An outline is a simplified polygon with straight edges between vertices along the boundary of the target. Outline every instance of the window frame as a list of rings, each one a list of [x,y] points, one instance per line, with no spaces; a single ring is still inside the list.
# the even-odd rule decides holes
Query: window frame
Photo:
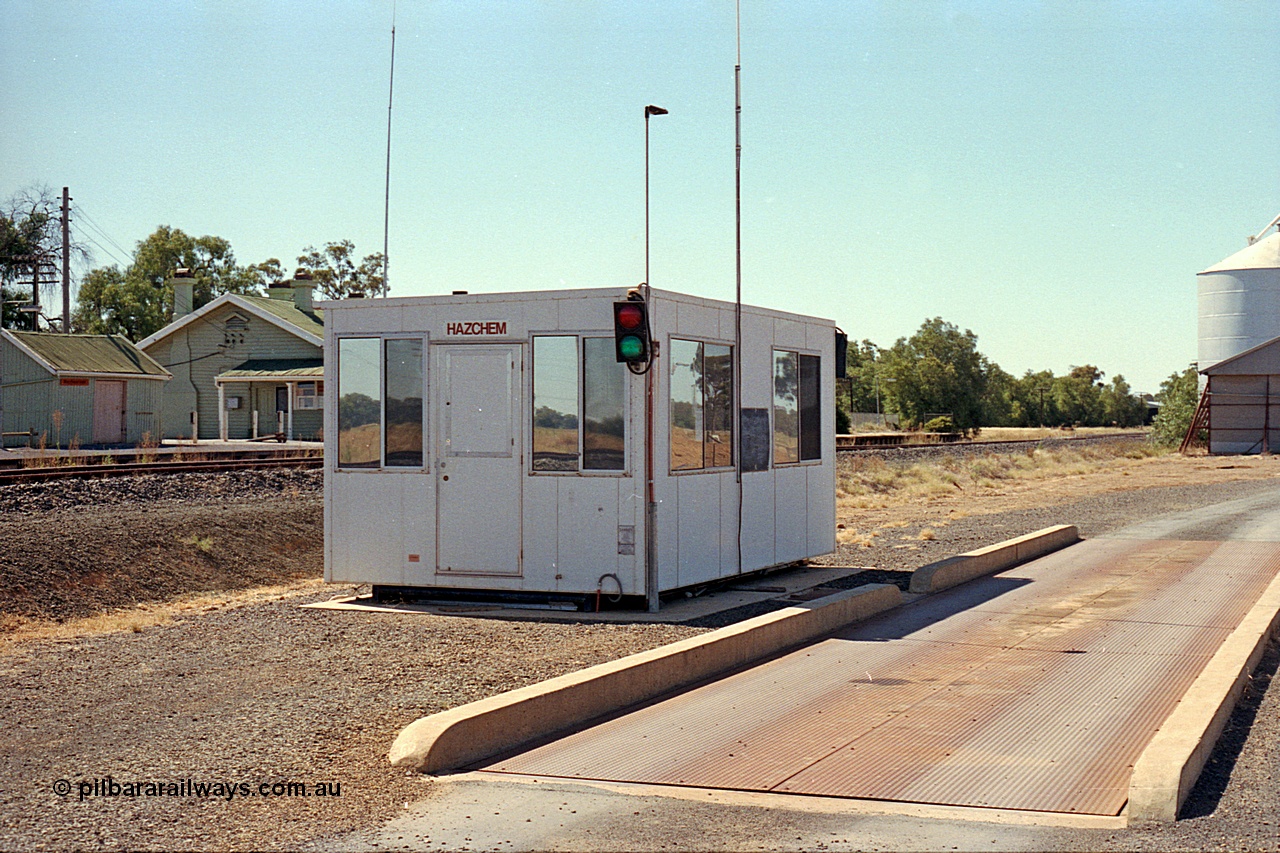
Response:
[[[796,363],[796,460],[777,461],[777,445],[776,406],[772,401],[769,408],[771,445],[770,450],[770,462],[772,468],[785,468],[823,463],[822,421],[822,353],[773,346],[771,350],[771,399],[776,392],[774,366],[780,353],[794,356]],[[804,392],[806,370],[804,366],[806,359],[812,359],[813,381],[813,400],[807,400]],[[816,455],[806,455],[806,448],[816,449]],[[806,438],[807,430],[815,430]],[[813,415],[806,415],[805,411],[813,411]],[[811,426],[809,421],[817,421]]]
[[[430,467],[430,437],[428,433],[429,421],[428,381],[429,349],[426,335],[394,334],[381,335],[381,356],[380,361],[382,405],[382,468],[400,471],[427,471]],[[388,392],[387,345],[393,341],[409,341],[418,343],[420,347],[419,360],[421,375],[420,393],[421,407],[420,418],[421,440],[421,462],[416,465],[387,465],[388,444],[387,435],[388,426],[387,413]]]
[[[622,404],[623,436],[622,467],[617,469],[593,468],[584,467],[586,459],[586,375],[585,360],[588,339],[608,341],[607,351],[612,360],[614,335],[609,331],[583,331],[543,330],[530,332],[528,341],[529,359],[525,413],[527,418],[528,456],[525,471],[528,476],[539,477],[547,476],[602,477],[631,477],[632,424],[631,419],[631,388],[624,375],[621,398]],[[535,347],[535,339],[544,338],[573,338],[575,349],[574,363],[575,369],[577,436],[575,467],[571,470],[548,470],[535,468],[535,415],[537,400],[535,393],[538,364]],[[625,364],[612,362],[619,371],[626,371]]]
[[[332,419],[335,448],[334,470],[344,473],[378,471],[409,472],[428,472],[431,468],[430,403],[427,394],[429,388],[430,342],[427,334],[393,333],[375,334],[354,333],[334,336],[334,364],[336,375],[330,380],[317,380],[317,393],[322,401],[319,405],[323,406],[324,391],[330,383],[334,391]],[[364,340],[377,341],[379,450],[376,464],[344,464],[341,460],[341,450],[342,346],[345,341]],[[387,342],[398,340],[414,341],[421,343],[422,401],[422,462],[418,465],[387,465]]]
[[[734,380],[735,373],[734,362],[738,355],[733,342],[710,338],[683,337],[677,334],[668,335],[665,345],[668,358],[674,358],[674,343],[677,341],[698,344],[705,373],[706,346],[722,347],[728,350],[730,362],[728,389],[730,397],[729,408],[731,415],[729,427],[730,441],[729,461],[723,465],[707,465],[707,414],[708,408],[706,387],[702,389],[701,407],[703,424],[702,437],[702,465],[698,467],[677,468],[673,466],[672,452],[674,421],[674,408],[672,398],[672,377],[670,369],[665,370],[666,396],[668,411],[666,431],[667,441],[667,471],[669,476],[683,476],[710,473],[735,472],[738,459],[740,438],[737,434],[739,406],[736,398]]]

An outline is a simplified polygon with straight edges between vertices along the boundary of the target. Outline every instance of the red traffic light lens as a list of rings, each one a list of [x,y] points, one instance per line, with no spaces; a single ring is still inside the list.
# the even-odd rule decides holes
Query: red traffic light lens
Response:
[[[640,307],[632,305],[621,305],[616,310],[616,322],[619,327],[628,330],[633,330],[639,328],[643,321],[643,312]]]

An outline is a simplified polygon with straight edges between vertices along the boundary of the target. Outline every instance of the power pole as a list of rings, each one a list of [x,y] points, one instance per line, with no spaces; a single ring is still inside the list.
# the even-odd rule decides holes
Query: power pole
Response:
[[[71,200],[68,187],[64,187],[62,193],[61,218],[62,240],[62,332],[66,335],[70,330],[70,274],[69,267],[70,249],[69,226],[69,204]]]

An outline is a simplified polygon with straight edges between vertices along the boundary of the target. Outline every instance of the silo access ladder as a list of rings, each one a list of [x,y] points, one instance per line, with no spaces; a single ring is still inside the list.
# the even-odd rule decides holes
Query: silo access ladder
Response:
[[[1189,427],[1179,447],[1179,453],[1185,453],[1197,443],[1197,437],[1201,430],[1207,430],[1209,426],[1209,390],[1207,386],[1201,395]]]

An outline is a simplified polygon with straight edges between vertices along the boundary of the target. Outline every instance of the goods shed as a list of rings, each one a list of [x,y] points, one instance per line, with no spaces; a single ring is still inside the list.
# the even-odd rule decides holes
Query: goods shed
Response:
[[[121,335],[76,335],[3,330],[0,334],[0,405],[3,411],[4,447],[43,443],[50,447],[135,444],[148,437],[159,441],[162,391],[171,374]]]
[[[766,309],[728,303],[659,290],[593,289],[589,290],[348,300],[325,303],[325,573],[328,581],[372,583],[376,594],[480,592],[549,601],[593,603],[598,593],[656,609],[661,594],[826,554],[835,547],[834,376],[837,332],[831,321]],[[630,330],[645,340],[624,340]]]
[[[1211,454],[1243,454],[1272,453],[1280,451],[1280,337],[1276,337],[1216,363],[1200,372],[1206,377],[1205,398],[1208,409],[1208,449]]]

